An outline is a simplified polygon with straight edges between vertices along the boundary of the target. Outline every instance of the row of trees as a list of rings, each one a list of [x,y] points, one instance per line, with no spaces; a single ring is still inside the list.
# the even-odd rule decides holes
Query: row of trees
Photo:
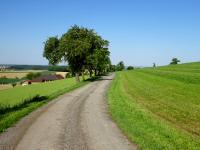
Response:
[[[128,70],[132,70],[135,68],[133,66],[129,66],[126,68],[123,61],[121,61],[116,65],[112,65],[111,64],[110,71],[122,71],[126,69]]]
[[[54,65],[55,65],[63,61],[68,62],[68,64],[72,73],[74,73],[78,82],[80,81],[79,76],[80,74],[84,75],[84,71],[87,69],[89,72],[91,77],[93,73],[94,72],[96,76],[97,75],[103,74],[109,70],[111,64],[110,57],[109,58],[110,53],[108,49],[109,43],[107,40],[105,40],[94,31],[94,30],[74,25],[65,33],[60,37],[62,38],[54,37],[49,37],[45,43],[43,56],[47,59],[49,60],[49,64]]]

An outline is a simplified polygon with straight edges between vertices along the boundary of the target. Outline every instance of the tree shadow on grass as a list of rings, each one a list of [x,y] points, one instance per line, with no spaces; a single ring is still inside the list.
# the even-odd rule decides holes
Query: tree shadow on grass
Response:
[[[37,95],[31,98],[27,99],[26,99],[20,103],[19,103],[15,105],[6,105],[0,104],[0,116],[5,114],[8,113],[19,110],[28,106],[29,104],[37,102],[41,102],[46,100],[49,98],[46,96],[41,96]]]

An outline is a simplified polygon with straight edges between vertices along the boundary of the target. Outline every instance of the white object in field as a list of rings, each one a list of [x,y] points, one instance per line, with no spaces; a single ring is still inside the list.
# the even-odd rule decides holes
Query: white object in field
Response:
[[[27,83],[23,83],[22,86],[24,86],[29,85]]]

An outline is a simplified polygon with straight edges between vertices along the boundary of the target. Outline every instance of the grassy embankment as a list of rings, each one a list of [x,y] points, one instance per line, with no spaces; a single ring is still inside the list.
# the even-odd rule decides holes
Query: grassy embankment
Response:
[[[108,92],[109,106],[113,119],[117,122],[119,126],[128,137],[132,141],[137,144],[140,149],[156,150],[161,149],[178,150],[195,150],[200,149],[200,62],[196,63],[192,63],[177,65],[154,68],[138,69],[139,70],[118,72]]]
[[[80,83],[76,83],[74,78],[68,78],[70,79],[58,80],[60,81],[55,81],[44,83],[35,84],[23,87],[21,86],[10,89],[0,91],[0,132],[4,131],[4,130],[12,125],[21,118],[28,114],[37,108],[43,105],[54,98],[66,92],[68,92],[74,89],[84,85],[88,83],[88,81],[81,81]]]

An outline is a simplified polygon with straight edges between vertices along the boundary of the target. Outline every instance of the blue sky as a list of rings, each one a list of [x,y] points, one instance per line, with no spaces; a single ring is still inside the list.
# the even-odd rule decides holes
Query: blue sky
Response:
[[[48,61],[42,57],[44,42],[48,37],[57,35],[60,36],[67,31],[70,26],[75,24],[86,27],[92,28],[105,39],[110,41],[111,59],[114,65],[122,59],[126,65],[147,66],[151,66],[155,62],[159,65],[164,65],[168,64],[172,57],[177,57],[183,62],[200,61],[200,1],[196,0],[95,0],[10,0],[1,0],[0,7],[0,63],[17,64],[48,64]]]

